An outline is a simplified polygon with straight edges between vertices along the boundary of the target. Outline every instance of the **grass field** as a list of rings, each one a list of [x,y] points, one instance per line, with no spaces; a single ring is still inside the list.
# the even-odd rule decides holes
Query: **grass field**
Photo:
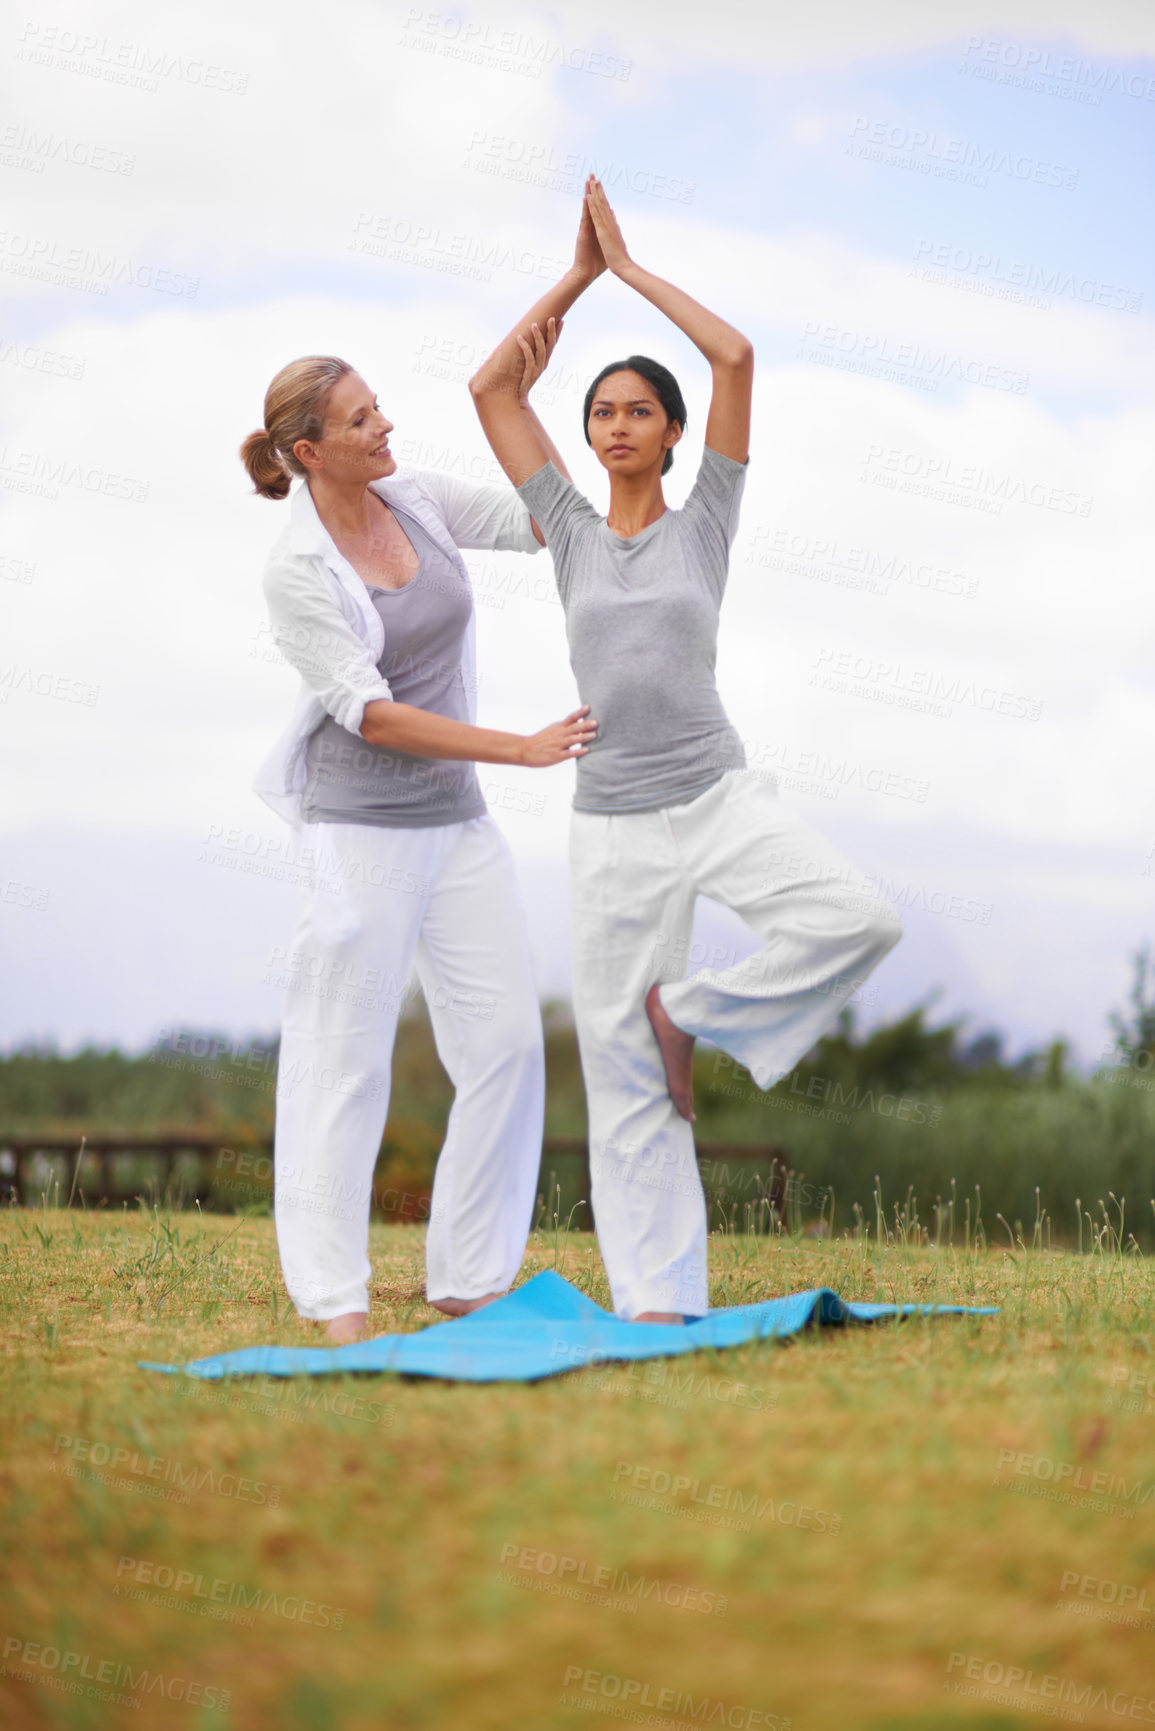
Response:
[[[380,1377],[202,1383],[138,1371],[138,1357],[172,1362],[262,1341],[317,1343],[316,1330],[285,1307],[271,1220],[10,1209],[0,1217],[5,1352],[3,1546],[7,1560],[0,1707],[4,1727],[154,1726],[547,1731],[622,1723],[827,1731],[1016,1726],[1044,1715],[1097,1726],[1155,1722],[1155,1266],[1103,1231],[1093,1251],[942,1247],[871,1236],[711,1238],[711,1304],[737,1303],[827,1284],[848,1298],[1000,1304],[1000,1315],[809,1332],[796,1340],[619,1369],[589,1368],[535,1385],[464,1386]],[[423,1302],[422,1229],[373,1226],[374,1332],[425,1327],[438,1318]],[[592,1237],[535,1232],[522,1276],[554,1266],[603,1304],[609,1297]]]

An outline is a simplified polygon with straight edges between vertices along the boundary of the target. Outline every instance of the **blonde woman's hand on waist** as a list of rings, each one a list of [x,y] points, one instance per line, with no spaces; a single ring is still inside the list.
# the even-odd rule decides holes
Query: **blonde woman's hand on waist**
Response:
[[[525,738],[522,743],[522,754],[518,760],[527,767],[549,767],[575,757],[585,755],[596,735],[598,723],[589,716],[589,705],[584,705],[561,721]]]

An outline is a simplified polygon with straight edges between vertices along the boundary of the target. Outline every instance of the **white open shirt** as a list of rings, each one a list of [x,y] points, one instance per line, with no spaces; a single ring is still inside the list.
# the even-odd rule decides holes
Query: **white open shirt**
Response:
[[[301,821],[301,800],[306,784],[306,742],[327,714],[358,736],[367,703],[393,698],[377,667],[385,648],[384,627],[365,583],[336,547],[319,516],[305,480],[290,495],[290,521],[270,552],[262,580],[274,642],[303,679],[288,725],[257,773],[252,788],[282,817],[293,824]],[[412,514],[470,582],[458,548],[539,552],[529,512],[514,490],[482,485],[430,471],[393,475],[368,484],[382,499]],[[472,613],[463,643],[463,673],[470,722],[476,721],[475,628]]]

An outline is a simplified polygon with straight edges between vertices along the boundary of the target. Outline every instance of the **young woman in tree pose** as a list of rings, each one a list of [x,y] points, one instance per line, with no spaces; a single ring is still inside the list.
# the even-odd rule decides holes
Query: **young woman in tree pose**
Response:
[[[287,730],[258,776],[256,790],[295,827],[309,871],[299,924],[287,960],[275,1136],[275,1218],[285,1284],[300,1314],[325,1322],[331,1339],[344,1342],[360,1335],[369,1309],[368,1225],[373,1172],[387,1115],[393,1036],[412,964],[426,995],[439,1054],[456,1090],[434,1181],[426,1250],[428,1302],[457,1316],[508,1289],[524,1256],[540,1163],[545,1089],[541,1025],[522,909],[508,849],[487,808],[473,765],[478,762],[544,767],[583,753],[597,726],[583,709],[529,737],[474,726],[473,607],[470,581],[458,547],[537,551],[541,538],[526,507],[504,488],[479,486],[434,473],[402,476],[387,441],[392,427],[363,378],[337,357],[306,357],[282,369],[267,390],[263,427],[246,438],[240,453],[258,494],[280,500],[298,475],[289,522],[270,556],[263,579],[274,641],[303,677],[302,690]]]
[[[593,1211],[616,1312],[627,1319],[675,1322],[707,1310],[706,1211],[693,1148],[691,1064],[695,1038],[705,1037],[747,1068],[764,1089],[786,1074],[837,1016],[841,998],[898,942],[902,928],[889,906],[861,890],[859,873],[814,830],[778,802],[776,784],[746,768],[742,743],[725,714],[714,682],[718,619],[747,464],[754,356],[747,338],[631,257],[599,180],[589,177],[573,267],[513,329],[469,384],[490,445],[544,534],[554,565],[578,690],[599,718],[598,736],[578,766],[571,835],[574,1008],[587,1095]],[[682,509],[667,508],[660,485],[687,424],[678,384],[663,366],[637,354],[603,367],[586,394],[583,432],[609,478],[610,510],[603,518],[576,487],[528,402],[572,303],[606,269],[664,313],[699,349],[711,368],[712,390],[699,473]],[[759,952],[732,968],[682,977],[698,894],[736,910],[765,942]]]

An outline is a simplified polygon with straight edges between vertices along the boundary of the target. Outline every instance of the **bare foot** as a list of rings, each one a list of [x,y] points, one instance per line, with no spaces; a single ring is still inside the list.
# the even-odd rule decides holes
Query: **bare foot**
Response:
[[[483,1306],[493,1302],[503,1294],[490,1294],[474,1299],[447,1298],[427,1301],[434,1307],[446,1314],[455,1317],[470,1314]]]
[[[367,1321],[367,1313],[347,1313],[327,1321],[326,1332],[329,1339],[335,1346],[351,1343],[361,1338]]]
[[[644,1312],[631,1319],[635,1322],[650,1323],[684,1324],[685,1317],[680,1313]]]
[[[660,1048],[665,1069],[669,1093],[679,1114],[688,1121],[694,1121],[693,1102],[692,1059],[695,1037],[678,1028],[666,1012],[660,1000],[659,986],[656,982],[646,994],[645,1007]]]

